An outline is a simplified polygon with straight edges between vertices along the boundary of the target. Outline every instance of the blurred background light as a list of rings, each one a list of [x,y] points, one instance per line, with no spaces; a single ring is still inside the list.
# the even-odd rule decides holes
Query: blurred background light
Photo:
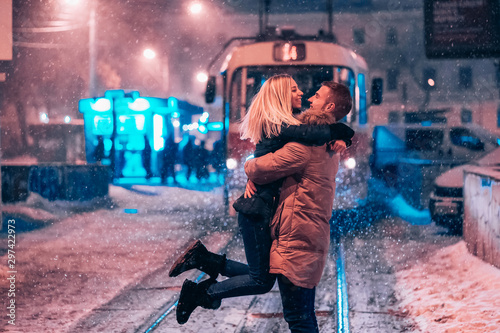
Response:
[[[188,8],[189,8],[189,12],[192,14],[196,14],[194,15],[201,13],[202,9],[202,4],[199,2],[195,1],[190,4]]]
[[[156,56],[156,52],[149,48],[148,48],[143,51],[143,56],[148,59],[154,59]]]
[[[197,73],[196,77],[198,81],[203,83],[208,81],[208,75],[204,72],[201,72]]]

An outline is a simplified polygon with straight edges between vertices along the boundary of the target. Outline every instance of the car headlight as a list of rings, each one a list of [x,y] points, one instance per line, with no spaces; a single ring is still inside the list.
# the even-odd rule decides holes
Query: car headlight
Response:
[[[344,164],[347,169],[354,169],[356,166],[356,160],[353,158],[349,158],[343,162],[345,163]]]
[[[236,169],[236,168],[238,164],[237,160],[233,158],[230,158],[226,160],[226,165],[229,170],[233,170]]]

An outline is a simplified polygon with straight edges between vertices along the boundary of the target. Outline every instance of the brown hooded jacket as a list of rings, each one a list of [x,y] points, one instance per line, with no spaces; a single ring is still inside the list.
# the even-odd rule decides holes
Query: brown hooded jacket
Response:
[[[274,274],[281,274],[288,278],[294,285],[306,288],[312,288],[318,285],[323,271],[329,247],[330,233],[329,220],[331,216],[335,191],[335,178],[339,165],[339,155],[330,150],[327,145],[319,146],[306,146],[298,143],[290,142],[279,150],[261,157],[249,160],[245,165],[245,171],[250,180],[258,184],[265,184],[286,177],[282,187],[278,207],[271,223],[272,246],[270,256],[270,272]],[[298,116],[304,123],[313,125],[318,124],[330,124],[336,121],[334,116],[323,111],[315,111],[309,110]]]

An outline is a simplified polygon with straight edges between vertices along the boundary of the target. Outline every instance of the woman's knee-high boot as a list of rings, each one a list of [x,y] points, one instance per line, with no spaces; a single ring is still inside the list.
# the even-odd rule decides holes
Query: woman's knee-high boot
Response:
[[[192,312],[199,306],[208,309],[216,309],[220,307],[221,303],[221,299],[216,299],[208,295],[207,290],[213,284],[218,282],[214,279],[206,280],[197,284],[196,283],[186,279],[183,284],[180,295],[176,311],[176,316],[178,324],[183,324],[187,322]]]
[[[169,272],[169,277],[175,277],[184,272],[195,268],[200,270],[209,275],[212,279],[216,279],[219,273],[223,271],[226,261],[226,255],[219,255],[208,251],[201,241],[197,240],[180,256],[172,266]]]

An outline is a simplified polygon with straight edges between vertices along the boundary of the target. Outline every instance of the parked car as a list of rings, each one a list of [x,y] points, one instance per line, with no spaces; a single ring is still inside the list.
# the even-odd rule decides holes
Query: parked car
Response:
[[[398,191],[409,205],[419,210],[428,208],[430,195],[433,189],[433,182],[437,176],[450,169],[480,158],[497,147],[497,137],[478,125],[472,124],[457,126],[429,123],[429,127],[421,124],[393,124],[375,127],[373,133],[373,147],[370,162],[372,176],[382,180],[388,186]]]
[[[489,133],[479,126],[473,124],[460,126],[449,126],[445,124],[435,124],[428,126],[423,126],[419,124],[397,124],[397,125],[375,126],[373,133],[373,148],[370,162],[373,175],[378,175],[397,170],[397,165],[404,159],[413,159],[439,161],[443,164],[455,166],[466,163],[481,156],[497,147],[496,136]]]
[[[434,189],[430,195],[429,208],[432,220],[437,224],[448,228],[451,233],[461,235],[463,230],[463,202],[464,168],[468,165],[481,166],[485,167],[500,166],[500,147],[482,157],[467,164],[450,169],[436,178],[434,182]]]

